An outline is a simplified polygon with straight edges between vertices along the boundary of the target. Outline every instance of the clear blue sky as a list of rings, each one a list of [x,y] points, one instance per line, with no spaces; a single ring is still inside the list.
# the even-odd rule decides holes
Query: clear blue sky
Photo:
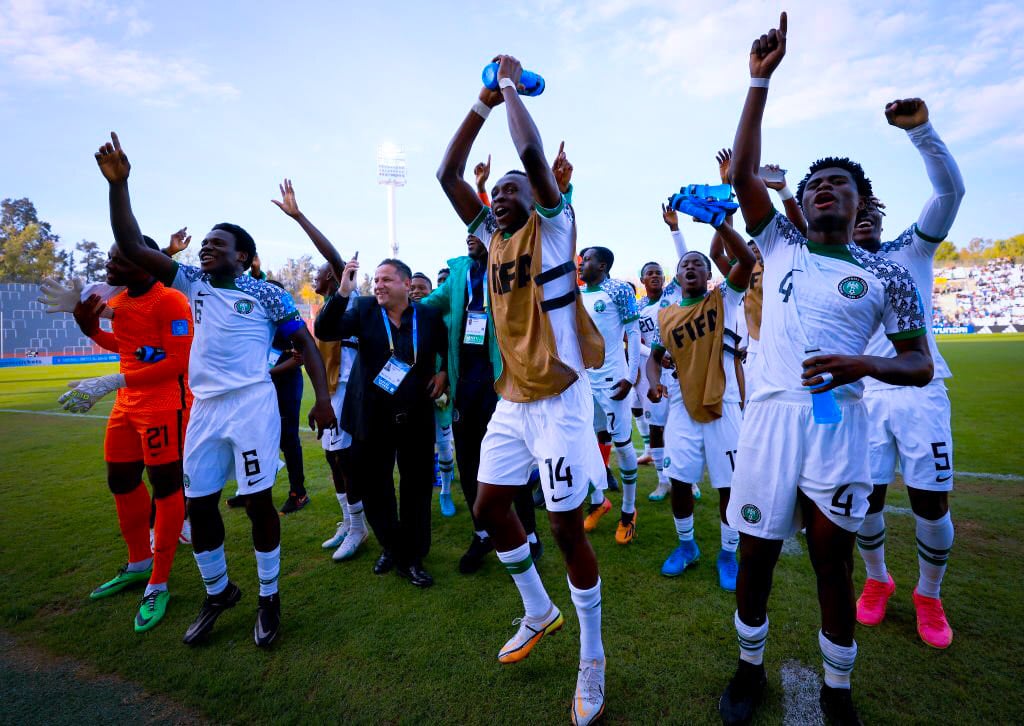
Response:
[[[300,229],[269,202],[283,176],[293,178],[300,206],[346,255],[358,249],[366,262],[386,255],[385,191],[376,184],[375,147],[384,140],[403,144],[408,157],[408,185],[398,191],[398,232],[402,258],[432,275],[448,257],[464,253],[464,231],[433,177],[445,145],[479,91],[479,70],[496,52],[511,52],[548,79],[545,95],[528,101],[551,157],[563,138],[573,164],[580,245],[603,244],[617,252],[617,274],[630,277],[649,258],[671,263],[672,245],[660,217],[660,202],[684,183],[715,181],[714,151],[731,143],[747,83],[750,40],[776,23],[782,6],[790,12],[788,55],[772,82],[763,155],[788,169],[792,188],[808,164],[820,155],[848,155],[862,162],[888,208],[887,232],[893,235],[914,221],[930,190],[922,165],[904,133],[885,124],[882,108],[892,98],[921,95],[929,104],[934,124],[960,162],[968,193],[949,238],[961,245],[973,237],[1000,238],[1024,231],[1024,42],[1024,6],[1016,2],[928,2],[824,3],[753,0],[707,4],[659,0],[540,0],[514,4],[423,2],[358,3],[144,2],[0,0],[0,121],[6,143],[0,173],[0,197],[28,197],[67,245],[84,238],[109,243],[105,188],[91,155],[111,130],[118,130],[133,165],[132,194],[143,230],[161,242],[183,224],[199,237],[220,220],[240,223],[254,235],[266,267],[314,251]],[[501,108],[490,117],[473,153],[476,160],[492,153],[496,173],[518,166]],[[686,221],[683,228],[693,247],[706,249],[710,228]]]

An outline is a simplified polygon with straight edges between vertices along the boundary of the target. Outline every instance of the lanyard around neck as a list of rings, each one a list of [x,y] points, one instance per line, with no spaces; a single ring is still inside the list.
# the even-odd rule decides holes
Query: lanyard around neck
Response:
[[[417,311],[415,306],[413,306],[412,321],[413,357],[412,365],[416,364],[418,356],[417,315]],[[391,329],[391,324],[384,307],[379,307],[382,316],[387,336],[391,354],[395,357],[395,349]]]
[[[467,295],[466,310],[468,311],[473,299],[473,290],[471,273],[472,269],[472,263],[467,270]],[[483,299],[483,310],[486,312],[488,308],[488,287],[486,275],[486,267],[485,267],[481,284]]]

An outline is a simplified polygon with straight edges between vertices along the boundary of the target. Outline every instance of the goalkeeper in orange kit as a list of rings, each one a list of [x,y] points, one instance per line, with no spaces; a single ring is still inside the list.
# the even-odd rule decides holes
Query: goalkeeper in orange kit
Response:
[[[184,434],[192,399],[186,378],[193,331],[192,317],[187,299],[178,291],[168,288],[122,256],[114,244],[106,265],[107,283],[126,288],[105,303],[114,311],[112,334],[101,329],[98,320],[104,303],[95,295],[76,305],[74,316],[83,332],[101,346],[120,355],[119,373],[68,383],[71,389],[59,398],[65,409],[77,413],[88,411],[100,398],[116,390],[118,395],[107,424],[104,448],[110,490],[114,495],[120,528],[128,548],[128,563],[110,580],[97,587],[90,596],[93,600],[106,597],[133,586],[147,583],[134,624],[135,632],[144,632],[155,626],[165,614],[169,597],[167,583],[184,517],[182,453]],[[149,535],[150,495],[140,481],[145,467],[152,488],[156,512],[154,541],[151,549]],[[156,243],[146,237],[147,244],[158,250]]]

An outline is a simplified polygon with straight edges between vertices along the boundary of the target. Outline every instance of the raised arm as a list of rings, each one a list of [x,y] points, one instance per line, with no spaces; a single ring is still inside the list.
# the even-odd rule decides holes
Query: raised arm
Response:
[[[732,269],[732,259],[726,252],[725,243],[723,236],[720,232],[721,229],[727,227],[735,233],[731,224],[731,217],[727,217],[725,222],[718,228],[716,228],[711,241],[709,251],[709,256],[716,267],[723,276],[728,277]]]
[[[926,172],[932,185],[933,193],[924,206],[917,222],[918,231],[924,239],[937,244],[945,239],[954,221],[965,192],[964,182],[957,164],[946,146],[930,123],[928,108],[921,98],[895,100],[885,107],[886,120],[892,125],[905,130],[924,161]]]
[[[144,242],[138,223],[132,211],[128,183],[131,166],[120,144],[117,134],[112,132],[111,141],[101,146],[95,156],[101,172],[109,184],[109,200],[111,225],[115,240],[120,250],[129,260],[153,275],[162,282],[170,283],[173,279],[176,269],[175,263],[167,256],[159,251],[150,249]]]
[[[339,341],[359,334],[359,322],[355,305],[350,305],[352,294],[356,287],[355,277],[359,267],[358,259],[354,258],[347,263],[340,280],[338,293],[329,298],[319,312],[314,323],[314,334],[317,339],[324,341]]]
[[[784,207],[786,216],[802,234],[806,236],[807,232],[807,225],[801,209],[792,191],[789,190],[784,174],[783,173],[781,181],[772,181],[764,180],[765,186],[777,192]],[[770,164],[766,164],[765,168],[775,171],[782,171],[778,165]]]
[[[330,266],[335,278],[340,280],[342,272],[345,267],[345,262],[336,248],[305,216],[298,207],[291,179],[285,179],[279,187],[282,197],[281,201],[274,199],[270,200],[286,214],[295,220],[307,235]]]
[[[447,148],[436,176],[453,207],[465,224],[469,225],[479,214],[483,204],[474,189],[464,178],[467,161],[473,144],[491,110],[503,101],[501,93],[483,87],[477,100],[458,128]]]
[[[549,166],[544,153],[541,136],[517,89],[522,72],[522,67],[519,61],[512,56],[502,55],[493,58],[499,65],[497,75],[499,86],[507,108],[509,130],[518,155],[533,188],[536,202],[544,208],[554,208],[558,206],[562,196],[553,172]]]
[[[739,290],[745,290],[749,284],[751,274],[756,263],[756,257],[740,235],[730,224],[723,223],[716,230],[716,238],[721,239],[724,243],[726,255],[734,262],[727,274],[728,281],[733,288]]]
[[[765,220],[772,210],[769,194],[758,174],[761,152],[761,126],[768,93],[768,81],[786,53],[787,14],[783,12],[780,17],[779,28],[771,30],[754,41],[750,51],[749,62],[751,81],[733,145],[734,155],[731,167],[731,178],[747,227],[752,228]]]
[[[680,230],[678,223],[678,214],[676,210],[663,204],[661,205],[663,220],[669,228],[673,241],[677,257],[680,258],[688,252],[684,236]]]

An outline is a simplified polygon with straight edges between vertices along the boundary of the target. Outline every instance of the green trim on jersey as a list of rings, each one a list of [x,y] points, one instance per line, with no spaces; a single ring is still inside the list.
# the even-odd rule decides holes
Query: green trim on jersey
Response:
[[[240,291],[238,292],[243,292],[235,283],[235,277],[227,281],[219,280],[211,276],[208,283],[214,288]],[[260,278],[252,278],[257,280]]]
[[[559,203],[553,208],[549,209],[542,206],[538,203],[535,204],[536,211],[543,216],[549,218],[553,218],[562,212],[566,204],[566,199],[564,195],[560,195]]]
[[[845,245],[821,244],[807,241],[806,245],[810,253],[846,261],[859,267],[864,268],[855,259]]]
[[[933,237],[923,232],[916,223],[913,226],[914,233],[922,239],[928,242],[935,244],[939,244],[944,241],[944,237],[942,238]]]
[[[599,285],[601,284],[594,285],[589,284],[584,288],[583,292],[600,292],[604,289]]]
[[[624,324],[626,324],[639,320],[640,315],[635,315],[637,316],[633,316],[621,321]]]
[[[651,345],[651,347],[652,353],[659,350],[663,352],[667,352],[667,350],[663,345],[656,343],[655,343]]]
[[[475,234],[476,229],[483,223],[490,211],[490,207],[483,205],[475,218],[470,223],[467,228],[468,232],[471,234]]]
[[[760,235],[774,219],[778,213],[772,205],[770,212],[763,220],[753,227],[747,226],[747,232],[750,237],[756,237]]]
[[[886,337],[891,341],[912,339],[927,335],[927,328],[919,328],[914,330],[902,331],[892,334],[886,334]]]
[[[738,293],[745,293],[747,289],[746,287],[741,287],[734,284],[727,277],[726,282],[727,286],[732,290]]]
[[[696,297],[682,297],[678,303],[680,307],[688,307],[699,303],[703,301],[708,295],[703,295]]]

